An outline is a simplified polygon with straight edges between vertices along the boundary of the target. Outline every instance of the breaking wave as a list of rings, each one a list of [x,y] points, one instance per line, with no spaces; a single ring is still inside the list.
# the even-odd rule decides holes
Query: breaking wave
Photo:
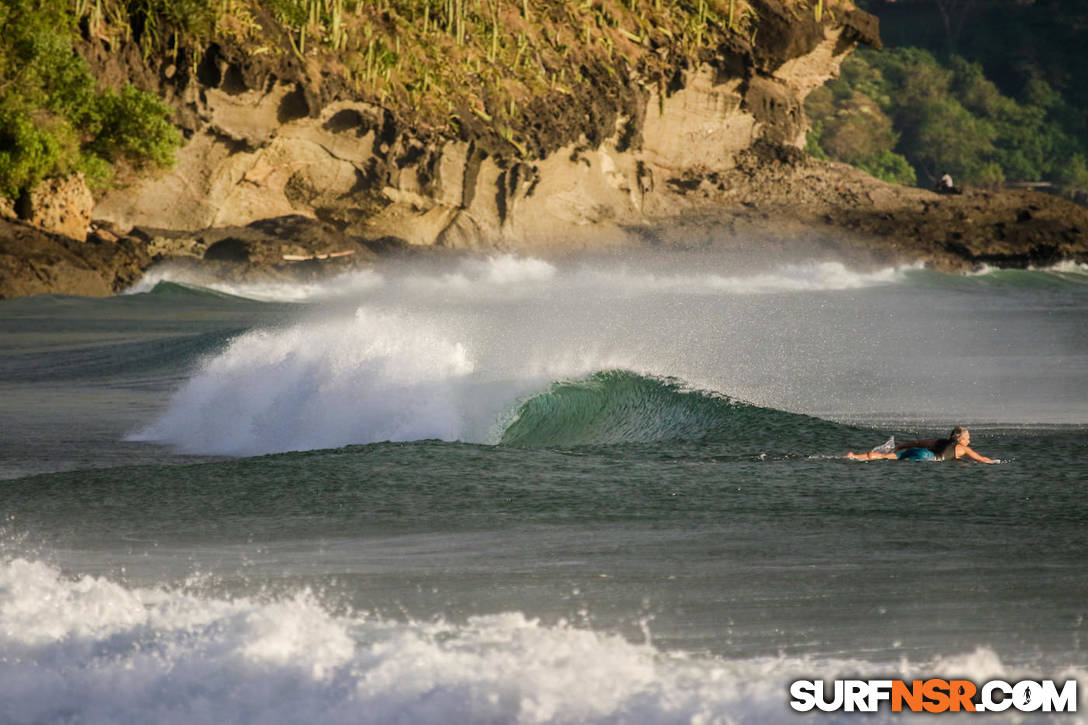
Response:
[[[174,396],[167,411],[148,427],[130,436],[129,440],[160,441],[192,453],[243,455],[334,447],[357,443],[427,439],[453,440],[463,436],[463,389],[452,383],[469,375],[475,367],[463,344],[405,315],[360,309],[352,318],[286,328],[251,331],[233,339],[223,352],[204,359],[199,369]]]
[[[127,439],[165,443],[185,453],[250,455],[377,442],[428,439],[497,443],[515,413],[511,407],[555,381],[575,380],[602,370],[627,369],[642,375],[673,373],[712,389],[725,380],[708,381],[705,371],[716,372],[723,362],[704,333],[675,326],[693,320],[678,300],[757,299],[766,293],[846,289],[893,282],[902,271],[854,272],[837,263],[788,265],[763,273],[690,272],[690,260],[681,268],[593,264],[564,264],[505,255],[465,258],[451,268],[409,266],[359,271],[313,284],[249,285],[196,279],[192,269],[159,268],[136,287],[158,295],[196,295],[205,283],[210,294],[326,303],[298,310],[294,324],[248,331],[206,353],[157,419]],[[725,412],[720,403],[679,414],[694,399],[689,395],[667,402],[649,392],[655,384],[642,379],[639,406],[645,421],[620,424],[615,406],[595,431],[586,428],[550,438],[539,432],[548,425],[520,411],[518,426],[505,439],[533,445],[699,437]],[[720,321],[705,315],[694,325],[720,332]],[[732,355],[744,364],[758,353],[739,347]],[[688,349],[678,335],[703,337],[697,349]],[[743,396],[752,391],[751,381],[731,391]],[[758,375],[762,391],[775,382]],[[614,376],[609,384],[617,389],[625,384]],[[543,398],[525,404],[539,409]]]
[[[1001,320],[1002,337],[989,334],[994,305],[987,295],[968,297],[964,290],[1003,284],[1001,278],[955,277],[906,268],[859,272],[837,263],[811,263],[745,273],[688,258],[662,257],[657,265],[623,259],[555,262],[509,255],[466,258],[429,267],[422,262],[382,267],[271,294],[312,303],[286,306],[230,302],[225,309],[257,306],[256,325],[283,319],[283,324],[258,328],[232,338],[180,340],[171,348],[117,349],[159,363],[172,354],[184,382],[154,421],[132,434],[128,440],[159,442],[185,453],[249,455],[419,439],[546,446],[583,445],[713,437],[735,445],[777,448],[790,441],[840,445],[839,429],[779,411],[797,411],[839,420],[866,420],[879,412],[942,424],[953,419],[999,422],[1080,421],[1063,391],[1069,363],[1059,355],[1033,360],[1050,367],[1029,371],[1009,353],[1029,354],[1036,332],[1011,310]],[[196,294],[159,279],[153,295]],[[944,303],[950,298],[966,312],[951,318]],[[226,286],[215,294],[258,294],[252,290]],[[853,289],[889,285],[890,292],[859,294]],[[103,351],[90,351],[85,367],[100,365]],[[1054,272],[1014,272],[1042,277]],[[967,389],[993,392],[968,396]]]
[[[390,621],[356,612],[337,613],[309,589],[275,597],[227,597],[196,593],[197,586],[139,588],[88,575],[71,578],[43,562],[11,557],[0,561],[0,720],[11,724],[70,722],[133,723],[443,723],[751,723],[782,722],[788,715],[788,683],[797,678],[871,675],[905,677],[951,672],[979,681],[995,677],[1018,680],[1031,674],[1008,666],[989,648],[930,662],[871,663],[863,660],[786,656],[735,659],[691,656],[560,622],[548,625],[517,612],[469,617],[466,621]],[[1083,690],[1086,672],[1072,669],[1057,676],[1080,679]],[[882,712],[875,721],[902,721],[899,713]],[[854,722],[858,715],[844,714],[838,721]]]
[[[165,264],[151,269],[127,293],[152,293],[160,284],[168,283],[262,301],[317,302],[340,298],[443,295],[466,296],[478,299],[494,295],[509,296],[514,289],[528,293],[545,286],[557,286],[572,292],[597,295],[668,294],[699,295],[738,295],[847,290],[902,282],[905,272],[921,268],[917,265],[857,271],[839,262],[813,262],[781,265],[769,269],[748,271],[711,264],[710,271],[691,272],[690,263],[671,272],[657,260],[605,261],[566,263],[506,254],[464,258],[455,264],[439,268],[417,265],[388,265],[351,271],[316,281],[275,280],[243,281],[219,278],[198,267]]]
[[[502,444],[554,447],[708,439],[726,443],[736,451],[779,449],[784,445],[827,446],[830,441],[845,440],[852,428],[806,416],[748,404],[718,393],[687,388],[681,381],[643,376],[629,371],[614,370],[599,372],[581,379],[554,383],[548,390],[532,396],[519,405],[514,419],[503,433]]]

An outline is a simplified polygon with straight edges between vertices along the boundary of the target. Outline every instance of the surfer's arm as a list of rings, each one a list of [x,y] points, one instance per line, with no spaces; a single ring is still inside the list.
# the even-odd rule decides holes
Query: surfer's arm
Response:
[[[977,462],[990,464],[997,463],[997,461],[981,455],[977,453],[967,446],[957,445],[957,458],[961,454]]]

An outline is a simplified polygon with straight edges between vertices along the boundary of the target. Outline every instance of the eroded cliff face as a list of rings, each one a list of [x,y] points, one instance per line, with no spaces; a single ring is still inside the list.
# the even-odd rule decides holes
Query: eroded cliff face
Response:
[[[305,77],[287,79],[283,68],[269,68],[216,46],[208,50],[194,79],[166,85],[190,137],[172,170],[102,197],[94,211],[95,218],[124,230],[136,226],[188,230],[247,225],[258,220],[295,214],[317,218],[350,235],[368,238],[395,237],[414,245],[436,245],[454,248],[564,246],[592,246],[627,240],[630,229],[681,212],[694,203],[684,192],[687,179],[733,168],[740,154],[759,142],[800,149],[807,126],[802,107],[806,94],[836,73],[843,58],[860,42],[879,45],[875,18],[858,10],[843,11],[820,22],[775,0],[754,2],[759,19],[757,43],[739,38],[686,62],[665,82],[647,83],[633,74],[606,87],[579,89],[571,102],[582,105],[583,129],[569,124],[559,133],[544,134],[530,151],[469,126],[453,138],[405,125],[382,107],[353,99],[345,89],[314,84],[312,68]],[[163,81],[178,71],[172,67],[158,70]]]

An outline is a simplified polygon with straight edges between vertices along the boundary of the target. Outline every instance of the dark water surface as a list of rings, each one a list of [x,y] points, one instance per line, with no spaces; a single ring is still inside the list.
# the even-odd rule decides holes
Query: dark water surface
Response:
[[[467,261],[454,270],[389,269],[306,289],[201,288],[165,283],[143,293],[103,300],[49,297],[0,302],[0,720],[10,722],[304,722],[791,722],[785,683],[794,678],[843,674],[1086,678],[1088,592],[1088,275],[1076,268],[950,278],[914,269],[864,273],[820,263],[736,273],[674,257],[640,264],[554,263],[505,257]],[[972,426],[972,447],[1002,463],[849,462],[840,456],[896,439],[942,435],[955,423]]]

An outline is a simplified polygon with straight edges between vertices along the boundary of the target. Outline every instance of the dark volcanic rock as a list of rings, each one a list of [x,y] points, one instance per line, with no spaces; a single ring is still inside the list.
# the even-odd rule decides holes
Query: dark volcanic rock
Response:
[[[227,227],[207,229],[196,233],[197,238],[208,247],[203,259],[247,265],[256,268],[275,268],[290,264],[296,257],[312,257],[329,259],[331,254],[350,257],[353,264],[373,259],[373,255],[362,239],[348,235],[330,224],[300,215],[290,215],[256,221],[244,227]]]
[[[715,210],[700,217],[702,223],[722,225],[741,237],[811,239],[811,249],[833,250],[846,261],[856,254],[877,262],[923,262],[934,268],[952,272],[969,270],[983,264],[1001,267],[1047,266],[1065,260],[1088,262],[1088,209],[1056,196],[1033,191],[966,189],[962,195],[939,195],[927,190],[884,183],[857,169],[842,164],[813,161],[792,148],[758,144],[741,158],[736,170],[688,178],[674,189]]]
[[[45,232],[16,221],[0,220],[0,299],[39,294],[61,294],[87,296],[109,296],[133,285],[154,262],[167,261],[189,267],[203,264],[211,275],[225,279],[310,279],[372,262],[376,256],[368,241],[349,236],[322,222],[299,216],[262,220],[245,227],[226,227],[186,233],[137,228],[127,237],[111,243],[93,234],[83,243]],[[379,240],[378,248],[394,249],[396,240]],[[201,262],[190,251],[206,248]],[[169,243],[177,245],[171,254]]]
[[[39,294],[62,294],[92,296],[107,296],[117,293],[136,281],[151,261],[143,245],[128,239],[115,243],[104,242],[93,236],[86,242],[78,242],[63,236],[49,233],[19,222],[0,220],[0,299]]]

